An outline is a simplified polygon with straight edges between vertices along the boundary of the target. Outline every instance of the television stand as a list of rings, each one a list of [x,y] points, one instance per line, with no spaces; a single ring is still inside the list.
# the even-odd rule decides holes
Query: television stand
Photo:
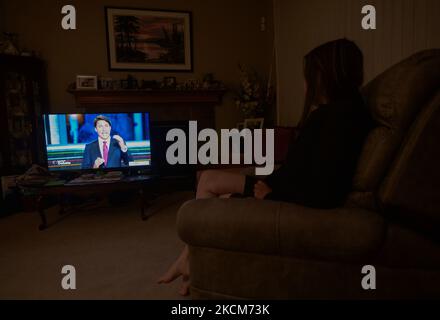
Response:
[[[37,196],[37,210],[41,219],[41,223],[38,230],[43,230],[47,229],[49,225],[47,219],[45,207],[47,199],[55,197],[58,201],[60,207],[59,214],[66,214],[66,207],[64,200],[65,196],[82,196],[86,197],[97,196],[107,196],[115,192],[135,191],[139,199],[140,215],[142,220],[147,220],[152,214],[148,215],[145,213],[146,208],[152,203],[147,201],[147,195],[152,195],[155,188],[155,184],[157,180],[157,176],[151,175],[146,175],[142,176],[122,176],[119,180],[109,181],[100,180],[74,183],[72,183],[75,179],[68,181],[58,179],[52,180],[45,184],[40,186],[21,186],[27,192],[31,192]]]

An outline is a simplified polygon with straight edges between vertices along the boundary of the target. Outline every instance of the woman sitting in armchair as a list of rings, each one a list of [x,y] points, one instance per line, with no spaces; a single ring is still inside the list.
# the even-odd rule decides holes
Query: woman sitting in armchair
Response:
[[[364,141],[372,125],[370,115],[363,102],[359,89],[363,82],[363,54],[355,43],[346,39],[342,39],[326,43],[309,52],[304,58],[305,102],[302,118],[298,126],[298,134],[290,147],[286,161],[279,169],[264,179],[224,171],[208,170],[203,172],[199,180],[196,195],[196,199],[233,196],[253,197],[257,199],[293,202],[305,206],[320,208],[333,208],[342,204],[350,189],[355,169]],[[187,245],[181,254],[170,268],[157,282],[168,283],[182,276],[183,283],[179,294],[186,296],[189,292],[189,276],[190,270]]]

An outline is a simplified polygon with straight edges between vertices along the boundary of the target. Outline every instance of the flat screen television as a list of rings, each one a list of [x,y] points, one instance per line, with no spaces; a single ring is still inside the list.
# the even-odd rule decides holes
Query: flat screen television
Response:
[[[150,127],[150,120],[149,113],[96,113],[74,114],[44,114],[43,118],[45,134],[45,143],[47,166],[50,171],[72,171],[101,169],[105,170],[138,169],[151,166]]]

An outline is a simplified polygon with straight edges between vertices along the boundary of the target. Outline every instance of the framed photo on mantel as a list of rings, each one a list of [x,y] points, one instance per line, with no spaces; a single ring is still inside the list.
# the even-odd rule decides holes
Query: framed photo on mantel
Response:
[[[167,11],[105,7],[106,19],[107,39],[109,70],[152,71],[186,71],[190,72],[193,70],[192,57],[191,13],[180,11]]]

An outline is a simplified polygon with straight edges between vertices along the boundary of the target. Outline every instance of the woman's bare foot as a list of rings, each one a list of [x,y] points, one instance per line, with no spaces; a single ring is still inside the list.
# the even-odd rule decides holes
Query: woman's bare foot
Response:
[[[179,257],[167,271],[163,276],[158,279],[157,283],[160,284],[165,283],[169,283],[181,276],[183,276],[189,280],[189,268],[188,255],[188,251],[187,247],[185,247],[182,253]]]
[[[180,261],[178,260],[174,262],[174,263],[167,271],[163,276],[158,279],[157,283],[160,284],[165,283],[169,283],[171,282],[180,276],[183,275],[183,271],[180,266]]]
[[[190,284],[189,277],[184,276],[183,278],[183,282],[181,287],[179,291],[179,294],[183,296],[188,296],[189,294]]]

